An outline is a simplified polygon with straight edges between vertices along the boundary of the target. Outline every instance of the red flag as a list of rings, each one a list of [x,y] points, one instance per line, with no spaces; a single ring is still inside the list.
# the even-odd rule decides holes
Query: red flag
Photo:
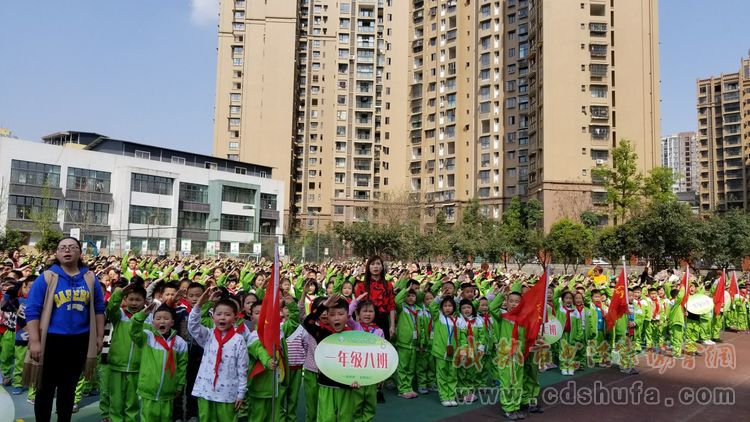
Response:
[[[257,330],[259,339],[268,353],[273,359],[277,358],[277,351],[279,347],[280,337],[279,267],[278,245],[276,243],[274,261],[271,271],[271,282],[266,291],[264,299],[261,306],[261,311]],[[260,373],[265,369],[258,359],[249,375],[249,379]]]
[[[611,331],[617,320],[628,312],[628,305],[626,297],[627,284],[624,268],[623,268],[618,278],[609,307],[607,314],[605,318],[608,331]]]
[[[729,287],[729,292],[731,300],[734,300],[735,296],[739,294],[739,291],[736,276],[736,274],[733,270],[732,276]]]
[[[689,264],[686,268],[686,272],[683,274],[683,278],[680,284],[680,288],[684,288],[685,289],[685,293],[682,300],[681,305],[684,310],[686,307],[687,302],[690,295],[689,282]]]
[[[717,287],[715,291],[713,299],[714,305],[714,314],[719,315],[722,310],[724,306],[724,302],[725,296],[724,298],[725,286],[725,271],[723,271],[719,279]]]
[[[522,296],[519,304],[511,311],[504,314],[503,318],[516,322],[516,327],[520,325],[524,327],[526,335],[525,344],[524,356],[528,355],[529,350],[536,341],[542,324],[544,311],[546,306],[545,297],[547,290],[547,275],[545,271],[538,281],[527,293]],[[517,331],[513,330],[516,337]]]

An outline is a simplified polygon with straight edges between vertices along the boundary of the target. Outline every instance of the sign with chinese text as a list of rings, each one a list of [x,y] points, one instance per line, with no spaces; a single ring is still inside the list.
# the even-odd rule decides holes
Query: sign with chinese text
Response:
[[[553,317],[546,322],[543,327],[543,332],[545,344],[549,344],[550,345],[555,343],[561,339],[563,332],[563,328],[561,324],[557,319]]]
[[[318,345],[315,354],[315,361],[320,371],[332,380],[347,385],[357,382],[360,386],[364,386],[376,384],[389,378],[396,371],[398,364],[398,355],[394,347],[386,340],[376,335],[359,331],[346,331],[331,335]]]
[[[703,315],[713,311],[714,307],[713,299],[707,295],[701,294],[696,294],[690,296],[687,302],[686,308],[690,313],[698,315]]]

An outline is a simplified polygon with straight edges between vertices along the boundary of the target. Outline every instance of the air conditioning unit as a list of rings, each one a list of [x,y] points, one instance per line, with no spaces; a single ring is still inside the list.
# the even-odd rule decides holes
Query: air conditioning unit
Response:
[[[599,166],[603,165],[605,164],[605,160],[601,159],[596,159],[596,165]]]

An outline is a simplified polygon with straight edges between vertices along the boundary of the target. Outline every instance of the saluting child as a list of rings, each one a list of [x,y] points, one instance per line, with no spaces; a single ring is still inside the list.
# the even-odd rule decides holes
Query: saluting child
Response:
[[[384,339],[384,334],[382,329],[378,327],[374,321],[375,317],[375,307],[373,303],[368,300],[361,300],[368,294],[366,292],[354,299],[350,305],[350,316],[354,309],[356,313],[357,321],[350,319],[349,323],[351,328],[358,331],[364,331],[378,336]],[[367,386],[361,386],[354,391],[354,422],[369,422],[373,421],[376,413],[378,385],[369,385]]]
[[[420,285],[414,280],[410,280],[406,288],[401,291],[396,295],[395,300],[397,315],[397,319],[395,343],[399,357],[397,373],[398,388],[399,396],[406,399],[412,399],[419,396],[414,390],[413,385],[415,380],[416,362],[416,353],[418,344],[419,332],[419,311],[416,306],[417,294],[415,289]]]
[[[457,370],[459,391],[462,395],[464,403],[473,403],[476,399],[476,395],[474,392],[477,387],[483,387],[481,372],[481,366],[487,347],[487,337],[482,318],[476,318],[476,312],[472,300],[465,298],[459,302],[459,317],[457,323],[460,335],[459,361],[459,366]]]
[[[140,422],[155,422],[172,420],[173,410],[173,400],[183,387],[186,381],[186,374],[188,359],[188,349],[187,344],[177,333],[173,328],[175,323],[174,309],[162,304],[154,311],[157,303],[152,303],[143,311],[139,312],[133,316],[130,334],[133,341],[138,347],[142,348],[137,392],[140,403]],[[153,311],[152,325],[144,327],[144,323],[147,317]]]
[[[247,345],[243,337],[237,334],[234,327],[234,321],[238,312],[236,303],[228,299],[222,299],[215,287],[210,287],[201,297],[189,315],[188,330],[198,345],[205,349],[192,394],[198,398],[199,417],[200,421],[233,421],[237,419],[237,412],[242,406],[247,389],[248,359]],[[201,324],[201,306],[209,301],[214,302],[212,319],[214,324],[213,331]]]
[[[431,353],[433,337],[434,333],[433,328],[433,321],[429,309],[431,304],[434,299],[434,294],[427,287],[423,295],[422,304],[419,308],[419,343],[417,357],[416,373],[418,385],[418,394],[428,394],[430,390],[437,391],[435,375],[435,361]]]
[[[457,324],[457,319],[454,315],[456,304],[452,296],[452,283],[444,283],[442,289],[443,295],[436,296],[430,307],[433,323],[433,330],[434,334],[431,353],[435,360],[436,375],[440,400],[442,405],[446,407],[454,407],[458,405],[456,400],[457,374],[456,368],[453,363],[454,354],[459,345],[459,334]]]

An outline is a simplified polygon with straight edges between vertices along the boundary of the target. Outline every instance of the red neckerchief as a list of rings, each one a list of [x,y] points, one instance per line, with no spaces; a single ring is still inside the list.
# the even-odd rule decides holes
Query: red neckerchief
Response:
[[[487,331],[489,333],[491,325],[491,319],[490,315],[481,315],[482,317],[485,328]]]
[[[373,333],[379,328],[374,322],[369,324],[361,323],[360,321],[360,326],[362,327],[363,331],[370,333]]]
[[[168,342],[160,335],[155,335],[154,337],[157,343],[158,343],[164,348],[167,353],[167,357],[164,369],[170,371],[170,376],[174,377],[175,370],[176,366],[175,363],[173,347],[177,336],[172,336],[171,340]]]
[[[418,321],[418,312],[417,310],[413,310],[408,307],[404,308],[412,315],[413,319],[415,332],[417,333],[416,337],[419,338]]]
[[[241,334],[243,334],[244,333],[246,329],[246,325],[244,322],[244,320],[240,320],[240,322],[236,327],[235,329],[236,333]]]
[[[593,303],[595,307],[596,306],[601,311],[602,317],[604,317],[606,316],[601,304]]]
[[[226,334],[222,339],[221,335],[221,331],[217,328],[214,329],[214,336],[217,341],[218,345],[218,349],[217,354],[214,370],[215,375],[213,383],[214,389],[218,378],[219,369],[222,358],[223,346],[225,344],[235,335],[236,331],[234,327],[230,327]]]
[[[471,319],[464,318],[467,324],[467,326],[468,342],[471,349],[474,349],[474,339],[473,326],[475,322],[475,320],[469,320]]]
[[[128,318],[128,319],[132,318],[133,314],[126,309],[128,308],[124,306],[123,305],[122,310],[124,313]]]
[[[574,309],[569,309],[565,307],[563,307],[563,309],[566,313],[566,319],[564,327],[564,332],[570,332],[571,330],[571,318],[570,316]]]
[[[656,317],[660,310],[659,300],[657,299],[655,302],[656,306],[652,315],[652,318]]]
[[[576,308],[583,318],[584,312],[584,305],[576,305],[575,304]]]
[[[453,328],[453,336],[448,338],[448,344],[450,345],[452,341],[452,337],[456,337],[456,345],[458,345],[458,341],[457,336],[458,338],[457,327],[457,318],[452,316],[446,318],[452,322]]]
[[[318,323],[319,327],[324,329],[332,333],[336,333],[336,331],[330,326],[321,322]],[[349,331],[352,329],[347,325],[345,325],[342,331]]]

